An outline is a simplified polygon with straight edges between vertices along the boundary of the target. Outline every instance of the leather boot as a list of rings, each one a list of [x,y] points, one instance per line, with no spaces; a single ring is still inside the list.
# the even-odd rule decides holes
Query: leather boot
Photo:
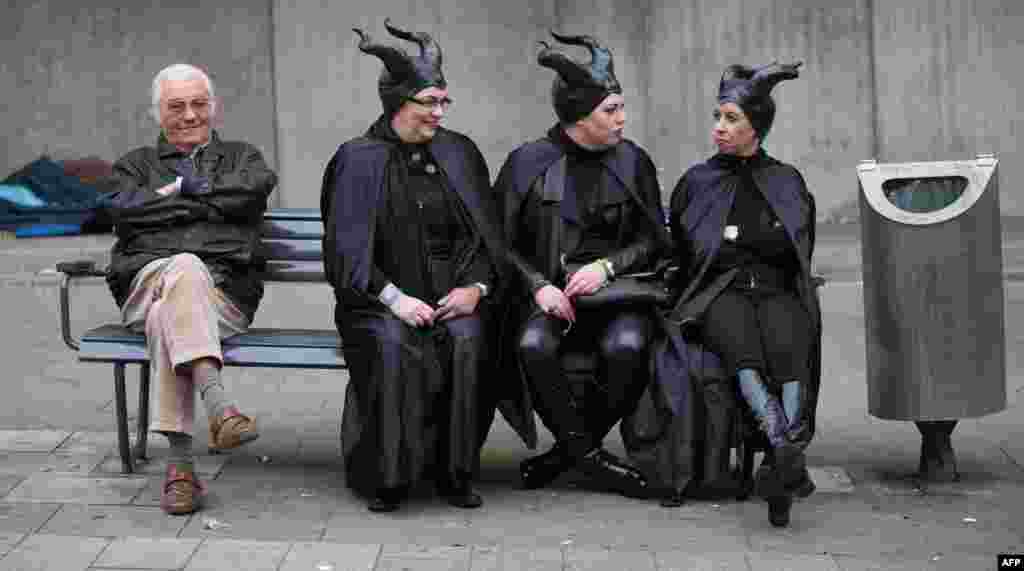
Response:
[[[608,451],[600,447],[595,447],[577,460],[576,467],[592,479],[602,488],[619,493],[627,497],[640,498],[647,498],[651,495],[649,483],[640,471],[630,466]]]
[[[761,428],[765,433],[771,445],[774,459],[771,470],[759,470],[756,482],[757,494],[764,498],[784,494],[786,488],[792,486],[802,479],[806,468],[803,450],[786,438],[788,423],[780,402],[770,394],[763,415],[757,415]]]
[[[524,489],[535,489],[542,488],[548,485],[573,466],[575,460],[568,454],[565,443],[559,441],[546,452],[527,459],[520,463],[520,473]]]
[[[469,478],[463,477],[457,477],[452,480],[438,483],[438,494],[446,500],[452,506],[469,509],[479,508],[483,503],[481,496],[473,489]]]
[[[391,512],[397,510],[405,500],[407,496],[407,490],[404,488],[379,488],[375,493],[368,505],[368,509],[373,512],[383,513],[384,512]]]

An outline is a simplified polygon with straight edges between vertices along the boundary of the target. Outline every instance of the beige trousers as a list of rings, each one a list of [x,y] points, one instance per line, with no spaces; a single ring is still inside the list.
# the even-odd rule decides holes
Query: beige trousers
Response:
[[[125,325],[146,335],[151,377],[157,384],[155,416],[149,430],[192,434],[195,410],[195,390],[190,368],[181,366],[202,358],[211,358],[223,362],[220,340],[245,331],[250,323],[247,317],[214,285],[214,281],[205,264],[195,255],[185,253],[155,260],[143,267],[133,279],[131,291],[122,309],[122,320]]]

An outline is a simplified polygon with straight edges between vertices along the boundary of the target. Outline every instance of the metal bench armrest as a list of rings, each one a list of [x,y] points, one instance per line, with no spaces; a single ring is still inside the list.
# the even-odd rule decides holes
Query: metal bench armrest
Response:
[[[56,271],[61,274],[59,297],[60,327],[63,340],[67,346],[73,350],[78,351],[80,346],[71,333],[70,322],[70,300],[69,287],[72,280],[78,277],[106,277],[106,271],[97,267],[96,262],[91,260],[80,260],[69,262],[61,262],[56,265]]]

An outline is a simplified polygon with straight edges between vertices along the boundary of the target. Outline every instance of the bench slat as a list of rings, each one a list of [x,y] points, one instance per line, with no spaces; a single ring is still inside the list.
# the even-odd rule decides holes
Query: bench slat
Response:
[[[261,229],[261,238],[285,238],[319,240],[323,237],[324,233],[323,224],[318,220],[278,220],[264,219]]]
[[[311,282],[326,283],[322,262],[302,261],[290,261],[272,260],[267,262],[264,272],[264,279],[268,281],[285,282]]]
[[[263,237],[260,244],[260,257],[265,260],[313,261],[320,262],[322,258],[322,243],[318,240],[305,240],[270,238]]]
[[[245,333],[224,340],[222,347],[226,366],[282,367],[293,368],[339,369],[347,368],[341,349],[341,340],[336,332],[328,330],[255,328]],[[106,362],[145,363],[149,360],[146,352],[144,336],[120,325],[109,324],[88,331],[82,338],[78,359],[83,362]]]

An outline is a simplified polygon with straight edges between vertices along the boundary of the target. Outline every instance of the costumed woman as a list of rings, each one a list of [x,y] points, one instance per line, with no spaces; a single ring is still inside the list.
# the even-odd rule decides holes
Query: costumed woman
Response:
[[[443,73],[441,50],[429,34],[404,31],[385,23],[390,35],[419,45],[419,55],[411,57],[402,49],[378,43],[358,28],[360,50],[384,61],[377,88],[385,110],[364,135],[342,144],[326,168],[320,205],[325,222],[324,266],[336,297],[335,321],[342,338],[350,375],[342,421],[342,446],[348,486],[369,497],[370,511],[395,511],[420,480],[433,479],[440,495],[453,505],[473,509],[483,502],[470,483],[478,467],[482,425],[491,418],[481,410],[480,383],[485,374],[491,340],[488,297],[498,284],[498,237],[494,205],[488,202],[490,177],[482,153],[468,137],[439,126],[452,102]]]
[[[798,170],[767,155],[762,146],[773,122],[776,107],[770,91],[780,81],[797,78],[799,64],[772,64],[757,69],[733,64],[722,75],[711,136],[719,152],[705,162],[689,168],[672,193],[670,222],[678,262],[689,282],[681,293],[679,321],[699,324],[699,336],[706,348],[720,358],[726,375],[735,375],[741,395],[770,443],[768,458],[757,474],[755,492],[767,500],[772,525],[788,525],[793,494],[806,495],[814,490],[805,468],[804,450],[812,438],[820,376],[821,311],[811,275],[811,261],[815,238],[815,203]]]
[[[509,276],[508,295],[512,324],[508,329],[514,365],[526,386],[523,419],[535,441],[534,409],[557,441],[550,451],[522,462],[521,475],[525,488],[543,487],[571,468],[580,469],[597,487],[633,496],[647,496],[647,481],[641,473],[602,447],[603,438],[617,421],[630,412],[649,381],[649,345],[653,331],[651,306],[622,303],[586,308],[588,297],[615,283],[616,276],[650,270],[668,249],[656,170],[647,153],[623,135],[626,117],[623,93],[614,73],[611,52],[591,36],[567,36],[551,33],[559,43],[586,47],[592,56],[587,64],[577,62],[544,43],[537,62],[557,72],[551,93],[558,122],[540,139],[520,146],[508,156],[495,185],[503,207],[504,234]],[[596,353],[600,399],[576,402],[560,358],[571,347]]]

